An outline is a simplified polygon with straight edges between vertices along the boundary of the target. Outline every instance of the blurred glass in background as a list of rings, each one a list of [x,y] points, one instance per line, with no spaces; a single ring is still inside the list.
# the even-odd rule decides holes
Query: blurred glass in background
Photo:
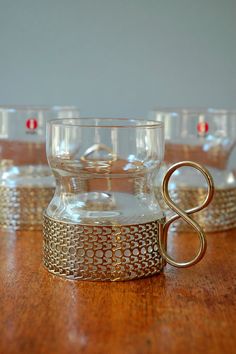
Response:
[[[207,167],[214,179],[216,191],[213,201],[207,210],[202,211],[198,213],[194,217],[197,221],[203,224],[206,231],[219,231],[229,229],[236,226],[236,111],[232,111],[209,109],[174,109],[157,109],[150,112],[150,118],[164,122],[165,126],[165,154],[164,163],[159,179],[163,175],[169,165],[181,160],[190,160],[198,162]],[[206,187],[201,187],[204,183],[200,174],[187,167],[176,171],[171,180],[170,186],[172,198],[185,210],[196,206],[200,204],[206,194]],[[185,224],[178,221],[175,224],[175,228],[179,230],[187,228]],[[158,190],[160,181],[157,181],[156,189]]]
[[[52,119],[61,118],[71,118],[73,115],[79,117],[79,111],[77,107],[57,106],[50,107],[42,106],[0,106],[0,213],[0,227],[13,230],[24,229],[41,229],[42,213],[52,196],[54,191],[54,179],[48,166],[46,155],[45,140],[46,142],[46,122]]]

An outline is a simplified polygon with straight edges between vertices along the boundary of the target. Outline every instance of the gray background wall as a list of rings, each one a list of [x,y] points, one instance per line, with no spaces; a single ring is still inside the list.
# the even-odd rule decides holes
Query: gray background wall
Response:
[[[78,104],[82,115],[127,116],[144,116],[153,106],[205,106],[231,108],[236,108],[236,0],[37,0],[0,0],[0,104]]]

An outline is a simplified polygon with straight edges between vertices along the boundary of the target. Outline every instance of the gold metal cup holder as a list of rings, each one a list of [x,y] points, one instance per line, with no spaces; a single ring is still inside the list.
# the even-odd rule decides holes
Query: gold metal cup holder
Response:
[[[35,187],[31,186],[23,187],[12,187],[0,186],[0,193],[1,197],[0,202],[0,228],[4,230],[12,231],[23,230],[29,230],[33,231],[42,230],[42,215],[44,210],[47,206],[51,199],[54,193],[55,188],[51,187]]]
[[[44,241],[44,264],[48,271],[56,275],[62,276],[69,279],[76,280],[76,279],[98,281],[119,281],[136,279],[160,273],[167,262],[173,266],[181,268],[189,267],[195,264],[201,260],[206,250],[206,240],[204,232],[198,223],[191,218],[190,215],[205,208],[211,202],[214,191],[214,185],[212,177],[206,169],[199,164],[189,161],[184,161],[175,164],[169,169],[164,177],[162,185],[163,197],[166,203],[176,214],[168,220],[164,217],[160,219],[143,223],[119,225],[114,223],[107,225],[79,224],[57,220],[49,216],[45,211],[43,229]],[[180,208],[171,200],[168,189],[168,185],[171,175],[179,168],[185,166],[190,166],[200,171],[206,179],[208,186],[207,196],[201,205],[185,211]],[[192,260],[183,262],[176,262],[167,252],[167,236],[170,225],[180,217],[193,228],[197,233],[200,241],[200,245],[196,255]]]

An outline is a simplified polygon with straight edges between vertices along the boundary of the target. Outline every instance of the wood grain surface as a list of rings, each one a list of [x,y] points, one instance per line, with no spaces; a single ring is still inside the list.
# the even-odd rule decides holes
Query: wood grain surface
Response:
[[[193,268],[185,269],[177,269],[167,266],[161,275],[141,280],[115,283],[84,282],[64,280],[48,273],[42,266],[42,236],[40,232],[21,232],[15,233],[0,232],[0,354],[20,353],[34,354],[41,353],[57,354],[66,353],[104,354],[187,353],[235,353],[236,349],[236,280],[236,229],[229,232],[208,235],[208,250],[204,260]],[[197,244],[197,237],[193,234],[172,234],[169,239],[169,251],[179,259],[192,255]]]

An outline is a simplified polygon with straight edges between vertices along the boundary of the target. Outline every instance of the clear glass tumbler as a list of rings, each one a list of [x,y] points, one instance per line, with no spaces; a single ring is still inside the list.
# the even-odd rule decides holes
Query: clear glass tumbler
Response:
[[[166,254],[166,236],[170,222],[165,222],[165,216],[158,202],[153,185],[164,157],[164,131],[162,122],[122,119],[83,118],[77,119],[54,120],[48,123],[47,130],[47,157],[56,180],[56,188],[55,193],[44,214],[44,263],[47,269],[52,273],[73,279],[104,280],[127,280],[155,274],[161,271],[166,261],[176,266],[183,267],[193,265],[201,259],[205,251],[205,240],[204,235],[199,225],[193,223],[188,215],[178,210],[172,205],[173,209],[197,230],[200,240],[200,245],[197,255],[193,260],[183,263],[176,262]],[[213,184],[207,172],[197,165],[192,166],[200,169],[210,185],[208,193],[203,207],[208,204],[212,196]],[[168,178],[179,167],[178,163],[167,175],[165,182],[165,199],[171,205],[167,190]]]
[[[56,106],[52,107],[20,106],[0,106],[0,192],[1,196],[0,201],[0,227],[8,230],[33,229],[31,230],[41,229],[42,221],[42,211],[47,205],[53,194],[55,186],[54,178],[49,167],[47,162],[45,145],[46,135],[46,123],[48,120],[62,117],[69,118],[79,114],[78,108],[72,107],[66,107]]]
[[[207,167],[214,179],[215,185],[215,195],[210,207],[208,209],[195,214],[195,220],[201,223],[206,231],[213,231],[211,232],[226,230],[236,226],[236,112],[232,111],[208,109],[172,109],[159,109],[152,111],[150,118],[164,122],[165,126],[165,163],[162,167],[163,174],[172,163],[181,160],[191,160],[199,163]],[[206,191],[206,187],[202,186],[202,182],[201,175],[189,168],[176,171],[171,180],[170,187],[170,192],[171,196],[175,202],[180,204],[186,209],[192,207],[201,201]],[[187,225],[179,221],[173,225],[179,230],[186,229]]]

